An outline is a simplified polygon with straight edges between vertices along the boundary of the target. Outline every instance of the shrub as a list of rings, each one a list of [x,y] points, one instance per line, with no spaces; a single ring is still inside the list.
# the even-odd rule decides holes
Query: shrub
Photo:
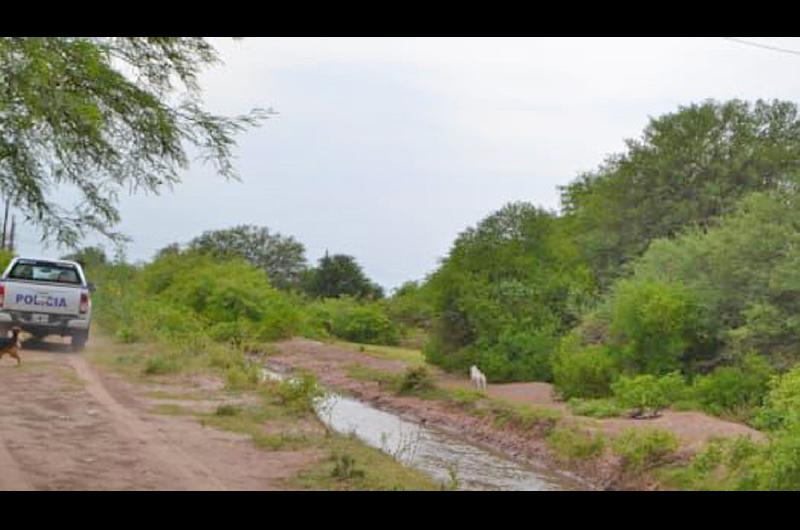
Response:
[[[335,463],[331,473],[331,476],[338,479],[347,480],[359,478],[363,478],[366,473],[362,470],[357,468],[356,460],[348,454],[342,454],[340,455],[334,455],[334,461]]]
[[[306,308],[311,327],[321,330],[329,334],[345,340],[364,343],[394,345],[399,342],[400,334],[399,328],[394,324],[386,314],[381,305],[374,303],[360,302],[348,297],[344,297],[336,299],[328,299],[312,303]]]
[[[547,443],[557,451],[560,455],[569,459],[584,459],[597,457],[602,453],[605,446],[605,440],[602,434],[594,434],[572,427],[555,427],[547,438]]]
[[[552,368],[551,355],[557,344],[557,340],[551,332],[546,330],[537,332],[528,330],[521,332],[507,330],[501,334],[493,345],[478,343],[475,348],[478,352],[477,357],[477,363],[490,381],[500,382],[529,381],[552,381]]]
[[[426,361],[431,364],[438,366],[447,371],[456,372],[466,372],[470,366],[479,362],[477,352],[470,348],[464,348],[457,351],[448,351],[438,335],[432,335],[425,343],[422,350]]]
[[[324,395],[324,391],[313,374],[307,373],[303,373],[300,377],[288,379],[277,383],[274,387],[276,393],[281,403],[293,412],[301,415],[309,413],[313,411],[316,400]]]
[[[15,257],[14,253],[8,250],[2,249],[0,252],[0,275],[7,268],[11,261]]]
[[[226,387],[230,390],[245,390],[254,388],[259,383],[259,370],[257,366],[244,364],[235,364],[227,368],[225,373],[226,383]]]
[[[753,355],[744,359],[741,366],[722,367],[705,376],[699,376],[695,381],[693,392],[703,409],[713,414],[731,414],[740,419],[748,419],[756,407],[760,406],[767,392],[769,381],[772,371],[767,362],[763,357]]]
[[[776,490],[787,491],[796,491],[800,489],[800,425],[792,423],[772,437],[769,444],[748,461],[750,465],[749,473],[745,474],[743,485],[755,489],[772,491]]]
[[[652,466],[660,464],[670,455],[676,451],[679,445],[676,437],[671,432],[659,429],[648,428],[644,429],[629,428],[624,431],[613,441],[612,446],[615,453],[623,458],[623,465],[625,469],[636,471],[643,471]]]
[[[769,391],[766,397],[764,406],[757,415],[755,422],[761,428],[772,430],[800,424],[800,364],[783,375],[773,377],[769,384]]]
[[[680,284],[649,280],[629,279],[620,281],[614,289],[611,302],[612,307],[611,332],[613,341],[620,349],[627,365],[633,372],[660,374],[679,368],[681,358],[690,346],[694,345],[700,319],[699,307],[693,294]]]
[[[553,360],[553,366],[554,386],[564,397],[569,398],[575,397],[590,398],[605,397],[611,393],[611,384],[619,374],[619,368],[617,358],[609,348],[596,345],[584,346],[580,344],[580,339],[574,334],[570,334],[563,339]]]
[[[435,388],[435,383],[433,378],[429,371],[423,366],[408,368],[398,384],[398,388],[397,392],[400,394],[415,394],[425,392]]]
[[[682,396],[686,392],[687,387],[681,375],[677,371],[660,378],[649,374],[632,377],[622,376],[612,385],[612,389],[619,404],[624,407],[634,409],[634,416],[640,416],[646,414],[657,415],[660,410],[668,406]]]

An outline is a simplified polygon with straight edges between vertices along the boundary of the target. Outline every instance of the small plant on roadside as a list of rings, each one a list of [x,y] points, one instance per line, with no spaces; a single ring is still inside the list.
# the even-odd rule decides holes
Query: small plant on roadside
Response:
[[[149,375],[160,375],[180,372],[182,368],[182,364],[179,359],[172,355],[162,354],[156,354],[148,359],[143,370],[144,374]]]
[[[348,480],[362,478],[365,476],[365,472],[357,467],[355,459],[350,455],[346,453],[334,456],[334,466],[330,475],[334,478],[342,480]]]
[[[313,412],[316,401],[325,395],[314,374],[304,373],[300,377],[288,379],[275,384],[275,392],[281,403],[294,413],[299,415],[303,415]]]
[[[446,491],[456,491],[460,489],[461,484],[458,473],[458,467],[456,463],[450,462],[446,464],[448,475],[448,481],[444,483],[442,489]]]
[[[258,385],[259,379],[259,371],[256,365],[234,365],[228,368],[225,373],[226,381],[226,389],[234,391],[250,390],[254,388]]]
[[[129,344],[134,343],[138,341],[138,337],[134,330],[126,326],[124,326],[117,330],[117,331],[114,335],[115,341],[125,344]]]

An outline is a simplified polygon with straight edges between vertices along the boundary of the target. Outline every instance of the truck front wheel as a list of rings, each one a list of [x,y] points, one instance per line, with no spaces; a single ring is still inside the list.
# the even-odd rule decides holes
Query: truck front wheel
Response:
[[[71,343],[73,351],[82,351],[85,347],[86,343],[88,340],[88,332],[77,332],[72,335]]]

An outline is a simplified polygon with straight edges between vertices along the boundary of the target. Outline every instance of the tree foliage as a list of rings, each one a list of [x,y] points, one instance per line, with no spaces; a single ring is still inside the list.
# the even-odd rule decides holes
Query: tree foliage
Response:
[[[508,380],[530,378],[550,379],[550,356],[557,342],[557,336],[575,323],[591,288],[587,273],[577,260],[577,250],[564,232],[564,227],[554,215],[526,203],[511,203],[459,235],[447,257],[429,281],[437,317],[434,330],[435,347],[431,351],[430,359],[443,365],[451,364],[444,357],[462,358],[455,364],[463,368],[471,362],[479,361],[489,378],[496,380]]]
[[[257,123],[267,115],[257,109],[246,115],[234,117],[217,116],[203,108],[198,81],[199,72],[220,61],[214,48],[203,38],[149,37],[145,38],[123,37],[100,38],[0,37],[0,190],[13,201],[28,223],[39,228],[44,239],[74,247],[87,232],[97,231],[119,241],[123,237],[112,229],[120,219],[116,204],[120,191],[158,192],[180,181],[180,171],[189,165],[188,147],[202,159],[212,163],[223,177],[236,178],[231,156],[236,134]],[[59,200],[67,189],[79,195],[72,207]]]
[[[317,267],[310,269],[306,275],[303,282],[305,292],[315,298],[337,298],[343,296],[349,296],[361,299],[378,299],[384,296],[383,289],[375,283],[369,280],[354,257],[341,254],[330,256],[326,253],[319,261]]]
[[[643,252],[653,239],[675,235],[688,226],[708,227],[716,217],[731,211],[738,199],[750,192],[792,186],[800,173],[800,120],[795,103],[781,101],[748,103],[735,100],[727,102],[708,101],[679,108],[676,112],[651,119],[640,138],[626,141],[627,151],[610,157],[598,170],[580,176],[576,181],[561,189],[565,214],[572,218],[580,248],[603,286],[624,272],[623,265]]]
[[[303,272],[307,267],[304,246],[290,236],[284,236],[279,233],[270,233],[268,228],[249,225],[241,225],[229,229],[208,231],[192,240],[188,245],[189,249],[213,255],[217,257],[240,257],[256,267],[265,271],[272,285],[279,288],[299,287]]]

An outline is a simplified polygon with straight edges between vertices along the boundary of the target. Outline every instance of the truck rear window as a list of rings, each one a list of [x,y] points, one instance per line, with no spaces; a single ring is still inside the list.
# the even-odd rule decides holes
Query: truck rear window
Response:
[[[18,261],[9,273],[8,278],[13,279],[56,283],[78,285],[82,283],[79,275],[74,266],[65,265],[42,262],[38,262]]]

